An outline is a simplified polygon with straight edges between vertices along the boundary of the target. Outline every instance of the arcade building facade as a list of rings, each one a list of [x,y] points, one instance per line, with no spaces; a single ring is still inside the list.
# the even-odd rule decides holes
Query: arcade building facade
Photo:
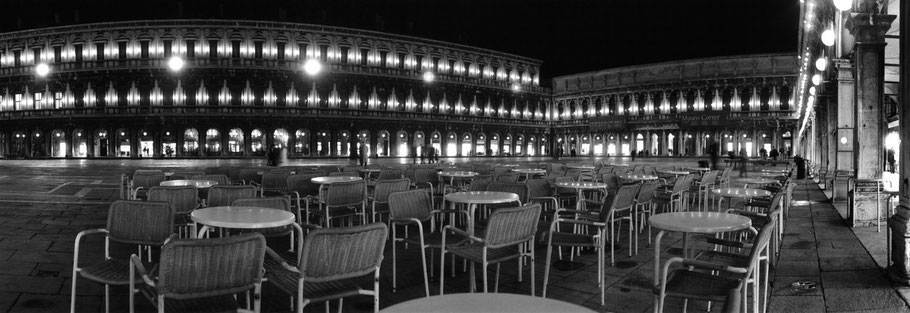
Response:
[[[290,158],[344,157],[363,144],[376,157],[403,157],[425,153],[431,145],[440,156],[547,156],[574,151],[580,156],[631,155],[633,151],[652,156],[703,155],[717,142],[724,152],[745,149],[754,157],[763,148],[789,150],[794,124],[792,90],[798,66],[795,55],[759,55],[683,61],[619,68],[554,78],[552,89],[540,86],[540,60],[485,49],[393,34],[317,25],[252,21],[166,20],[104,23],[38,29],[0,34],[0,154],[8,158],[247,158],[263,156],[271,146],[286,149]]]

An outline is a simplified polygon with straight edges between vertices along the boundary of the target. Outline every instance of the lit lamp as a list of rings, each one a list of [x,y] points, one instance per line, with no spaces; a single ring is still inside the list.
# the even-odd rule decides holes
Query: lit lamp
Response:
[[[852,8],[853,0],[834,0],[833,2],[835,7],[840,11],[847,11],[851,9]]]
[[[435,80],[435,76],[432,72],[428,71],[427,71],[423,73],[422,77],[425,82],[430,83],[434,81]]]
[[[44,77],[48,75],[50,71],[50,67],[45,63],[40,63],[36,65],[35,70],[37,75],[41,77]]]
[[[833,46],[835,42],[835,36],[834,31],[830,29],[826,29],[821,35],[821,39],[823,44],[826,46]]]
[[[825,71],[827,67],[827,60],[825,57],[821,57],[817,59],[815,63],[816,68],[820,71]]]
[[[816,74],[812,76],[811,80],[814,86],[815,85],[820,85],[821,81],[821,76],[818,74]]]

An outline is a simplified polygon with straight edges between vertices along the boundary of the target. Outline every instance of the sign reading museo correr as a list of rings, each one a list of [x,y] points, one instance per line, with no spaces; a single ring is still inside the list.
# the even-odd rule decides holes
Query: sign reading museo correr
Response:
[[[623,130],[627,129],[627,124],[633,124],[633,129],[647,128],[648,125],[657,122],[661,125],[660,129],[667,129],[667,126],[683,127],[726,126],[734,126],[734,121],[731,120],[729,112],[725,111],[702,111],[698,112],[679,113],[671,115],[664,115],[659,119],[653,119],[657,116],[608,116],[594,117],[589,119],[589,129],[593,131],[604,130]]]

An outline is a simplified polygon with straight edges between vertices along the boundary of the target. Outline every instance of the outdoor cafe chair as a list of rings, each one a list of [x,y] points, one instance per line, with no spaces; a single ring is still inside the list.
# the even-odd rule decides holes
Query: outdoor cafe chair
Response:
[[[341,182],[323,186],[323,191],[321,192],[322,208],[311,213],[323,216],[323,227],[331,227],[331,219],[336,218],[351,217],[361,215],[361,223],[365,225],[366,203],[367,199],[366,194],[366,182],[362,180],[359,181]]]
[[[266,272],[266,278],[280,290],[296,298],[295,304],[296,312],[301,313],[309,303],[326,301],[327,309],[329,300],[339,299],[339,311],[343,304],[343,298],[356,295],[368,295],[373,297],[373,312],[379,312],[379,285],[380,269],[389,228],[383,223],[373,223],[365,225],[349,227],[324,228],[312,230],[305,240],[299,262],[293,265],[285,263],[282,270],[273,270]],[[358,278],[373,273],[373,284],[372,289],[362,287]],[[267,253],[277,258],[275,251],[267,249]]]
[[[410,185],[410,180],[406,178],[395,179],[379,180],[374,187],[373,195],[368,198],[371,208],[371,222],[378,222],[377,215],[385,213],[389,213],[389,195],[395,192],[408,190]]]
[[[297,214],[298,223],[303,224],[310,224],[309,218],[310,214],[310,204],[315,202],[318,206],[319,200],[319,193],[320,185],[311,181],[312,178],[324,175],[316,173],[310,174],[298,174],[287,177],[288,194],[295,205]],[[302,205],[301,200],[303,201],[304,206]]]
[[[196,235],[196,229],[195,224],[190,219],[189,215],[194,210],[199,208],[200,206],[198,189],[194,186],[158,186],[149,188],[148,197],[149,201],[167,202],[175,212],[175,223],[178,227],[178,234],[183,238],[194,238]]]
[[[444,226],[441,243],[440,272],[440,294],[444,294],[444,268],[445,254],[450,253],[455,256],[461,257],[471,262],[469,278],[471,292],[475,291],[475,263],[480,263],[482,267],[483,285],[483,293],[488,292],[488,280],[487,269],[489,265],[496,264],[497,269],[494,292],[498,292],[499,273],[501,262],[518,259],[519,282],[521,277],[523,258],[530,258],[531,294],[535,294],[535,283],[534,239],[536,234],[541,208],[540,204],[527,204],[522,206],[495,210],[489,218],[487,226],[482,239],[452,225]],[[456,239],[449,236],[449,232],[468,240],[466,244],[453,245],[461,242],[462,239]]]
[[[142,198],[146,198],[148,189],[151,187],[158,186],[161,182],[166,180],[165,176],[161,171],[147,172],[136,172],[129,183],[129,199],[135,200]]]
[[[105,312],[110,312],[110,285],[126,285],[130,284],[129,275],[130,260],[113,258],[110,253],[110,242],[137,246],[141,255],[143,247],[160,247],[173,234],[174,226],[174,210],[168,203],[162,202],[118,200],[111,204],[108,211],[106,228],[100,229],[93,229],[81,231],[76,235],[73,256],[72,281],[70,313],[76,312],[77,282],[80,277],[105,285]],[[104,259],[96,263],[80,265],[80,251],[82,239],[87,235],[104,234]],[[148,263],[145,265],[151,268],[152,264]]]
[[[129,270],[130,299],[129,304],[131,313],[135,311],[135,289],[142,293],[156,308],[158,312],[260,312],[261,285],[263,273],[263,261],[266,245],[262,235],[253,233],[212,239],[176,239],[168,241],[162,248],[157,274],[153,269],[142,263],[137,255],[132,255]],[[247,296],[245,309],[237,302],[236,293],[253,292],[252,299]]]
[[[260,197],[271,196],[284,196],[288,190],[288,185],[287,181],[289,176],[291,176],[290,172],[284,171],[279,172],[267,172],[262,175],[261,180],[261,184],[258,184],[260,193]]]
[[[206,202],[208,207],[230,206],[233,201],[238,199],[255,198],[257,194],[255,186],[248,185],[232,186],[226,186],[217,185],[210,187],[209,194]]]

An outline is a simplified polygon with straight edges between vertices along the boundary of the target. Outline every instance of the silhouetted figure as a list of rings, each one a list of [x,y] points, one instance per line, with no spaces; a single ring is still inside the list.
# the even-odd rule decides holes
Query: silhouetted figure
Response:
[[[710,157],[711,167],[712,170],[717,170],[718,168],[719,152],[719,144],[715,143],[716,144],[712,144],[709,148],[709,153]]]
[[[888,168],[889,172],[894,173],[895,173],[895,161],[896,163],[895,156],[895,151],[892,149],[888,149],[886,153],[887,154],[886,159],[889,167]]]
[[[364,143],[363,142],[360,146],[360,152],[359,150],[360,156],[360,166],[366,166],[368,162],[369,153],[368,146]]]
[[[417,164],[417,157],[418,159],[417,152],[417,146],[411,146],[410,150],[410,154],[412,158],[412,162],[413,164]]]
[[[746,175],[746,171],[748,159],[747,153],[745,148],[744,147],[740,149],[739,154],[741,162],[739,175],[740,177],[744,177]]]
[[[571,148],[570,153],[570,157],[574,159],[576,156],[576,150],[573,146],[573,148]]]
[[[771,148],[773,149],[769,152],[769,157],[770,155],[771,159],[776,161],[777,160],[779,155],[779,151],[775,148]]]

